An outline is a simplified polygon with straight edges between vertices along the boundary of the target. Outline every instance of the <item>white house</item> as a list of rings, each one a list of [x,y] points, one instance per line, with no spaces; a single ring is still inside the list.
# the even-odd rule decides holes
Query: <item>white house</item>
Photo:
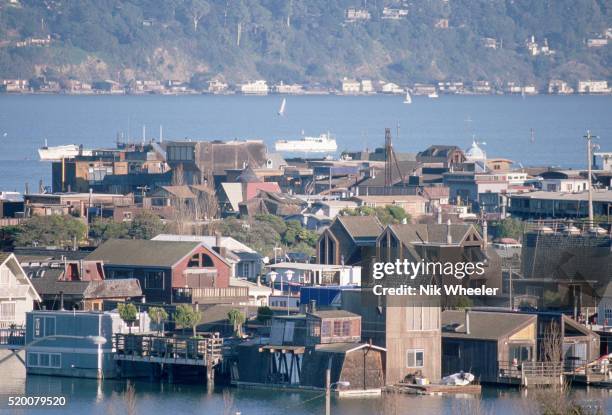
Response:
[[[555,171],[549,171],[541,173],[542,181],[542,190],[552,192],[567,192],[571,193],[576,192],[580,192],[588,190],[588,180],[579,173],[581,172],[574,170],[557,170]]]
[[[269,88],[265,80],[257,80],[252,82],[248,82],[240,86],[240,89],[243,94],[250,95],[267,95]]]
[[[8,327],[13,324],[20,326],[25,324],[26,312],[33,311],[34,301],[42,301],[13,253],[0,253],[0,327]]]

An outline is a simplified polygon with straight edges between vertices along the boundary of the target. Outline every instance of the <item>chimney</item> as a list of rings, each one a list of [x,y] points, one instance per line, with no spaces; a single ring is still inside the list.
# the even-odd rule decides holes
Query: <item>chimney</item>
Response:
[[[486,218],[483,222],[483,235],[484,247],[486,248],[488,244],[488,224]]]
[[[452,239],[451,230],[451,222],[450,217],[447,221],[447,244],[449,244],[449,245],[453,243]]]
[[[438,224],[442,224],[442,210],[441,206],[438,206],[437,209],[437,222]]]
[[[470,312],[469,308],[465,308],[465,333],[469,335],[470,333]]]
[[[221,248],[221,240],[222,242],[221,234],[218,232],[216,232],[215,235],[215,246],[219,248]]]
[[[62,291],[59,292],[60,300],[60,309],[61,311],[65,310],[64,305],[64,292]]]

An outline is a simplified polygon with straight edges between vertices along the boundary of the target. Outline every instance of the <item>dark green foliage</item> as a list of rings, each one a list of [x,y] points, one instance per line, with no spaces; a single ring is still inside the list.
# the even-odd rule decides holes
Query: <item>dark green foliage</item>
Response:
[[[128,238],[135,239],[150,239],[162,232],[165,227],[159,216],[153,213],[146,211],[136,214],[132,221],[126,222],[116,222],[112,219],[97,218],[90,226],[89,235],[94,241],[102,242],[109,239],[124,239]]]
[[[273,315],[273,313],[271,309],[267,306],[259,306],[257,310],[257,320],[261,322],[265,322],[271,320]]]
[[[24,1],[17,6],[4,4],[0,16],[0,37],[12,43],[0,50],[0,78],[20,77],[28,79],[40,75],[36,68],[45,68],[44,75],[62,73],[61,77],[79,77],[88,80],[113,79],[126,82],[134,78],[183,79],[201,86],[191,75],[203,71],[211,76],[221,73],[233,83],[262,76],[271,80],[335,83],[344,76],[357,75],[403,82],[488,79],[494,82],[517,81],[543,83],[551,77],[562,75],[573,81],[578,78],[609,78],[611,46],[596,50],[586,49],[584,39],[605,31],[612,19],[612,8],[602,0],[513,1],[501,0],[469,0],[408,2],[408,18],[397,21],[381,19],[382,7],[390,5],[385,2],[366,2],[373,19],[367,22],[345,23],[345,9],[363,4],[349,0],[327,1],[233,0],[229,1],[179,0]],[[529,57],[524,48],[525,39],[532,34],[541,42],[545,37],[557,53],[550,57]],[[14,47],[15,41],[49,35],[55,40],[50,47]],[[482,37],[492,37],[503,42],[503,48],[495,50],[482,48]],[[435,22],[442,18],[449,19],[449,29],[435,28]],[[240,43],[237,38],[239,23],[241,27]]]
[[[522,240],[523,234],[525,230],[525,223],[519,219],[511,218],[506,218],[498,222],[493,223],[493,228],[497,238],[512,238],[518,241]]]
[[[35,216],[26,220],[18,228],[13,230],[15,237],[15,244],[21,246],[54,246],[68,248],[78,245],[86,237],[87,227],[83,221],[71,216],[49,215],[47,216]]]
[[[388,205],[388,206],[375,208],[367,206],[362,206],[355,209],[344,209],[342,212],[343,215],[356,216],[376,216],[383,225],[403,223],[412,221],[410,215],[406,213],[404,209],[398,206]]]

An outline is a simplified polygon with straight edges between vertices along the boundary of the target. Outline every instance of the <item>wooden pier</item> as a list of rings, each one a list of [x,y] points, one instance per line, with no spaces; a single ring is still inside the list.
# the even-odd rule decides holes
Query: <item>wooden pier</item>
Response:
[[[211,367],[216,365],[222,360],[222,348],[223,342],[218,333],[205,333],[198,338],[182,337],[168,337],[153,335],[115,334],[114,339],[115,360],[167,364],[200,366]]]

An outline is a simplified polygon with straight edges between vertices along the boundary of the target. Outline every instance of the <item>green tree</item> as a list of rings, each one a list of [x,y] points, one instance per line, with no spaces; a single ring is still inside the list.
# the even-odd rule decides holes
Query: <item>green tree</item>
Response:
[[[138,311],[135,305],[131,303],[119,303],[118,306],[118,312],[121,319],[127,324],[129,329],[129,333],[131,334],[132,325],[137,319],[138,315]]]
[[[525,230],[525,223],[519,219],[511,218],[506,218],[494,224],[498,238],[512,238],[520,241],[522,237]]]
[[[196,330],[199,323],[201,322],[202,316],[200,312],[195,310],[191,305],[185,304],[180,304],[177,308],[173,316],[175,323],[179,326],[184,330],[187,328],[192,328],[193,332],[193,337],[196,337]]]
[[[367,206],[363,206],[353,209],[343,209],[340,214],[352,216],[376,216],[383,225],[403,223],[404,222],[411,222],[411,217],[401,206],[389,205],[388,206],[375,208]]]
[[[75,243],[78,244],[86,237],[87,227],[83,221],[70,216],[51,215],[45,216],[33,216],[20,225],[20,228],[15,237],[15,241],[18,245],[25,246],[33,246],[31,245],[45,246],[72,247]]]
[[[100,218],[96,218],[90,226],[89,229],[89,237],[102,242],[111,239],[124,239],[129,237],[130,225],[128,222],[117,222],[111,219]]]
[[[273,313],[273,311],[267,306],[259,306],[257,310],[257,320],[261,322],[266,322],[272,319]]]
[[[168,314],[166,310],[162,307],[150,307],[147,311],[150,318],[154,323],[160,327],[159,333],[163,335],[164,329],[164,324],[168,318]]]
[[[135,216],[131,222],[128,233],[129,236],[134,239],[150,239],[164,231],[165,226],[159,216],[154,213],[147,211],[142,211]]]
[[[245,314],[240,311],[236,309],[233,309],[228,312],[228,318],[233,327],[234,333],[235,336],[241,338],[242,336],[242,327],[246,320]]]

